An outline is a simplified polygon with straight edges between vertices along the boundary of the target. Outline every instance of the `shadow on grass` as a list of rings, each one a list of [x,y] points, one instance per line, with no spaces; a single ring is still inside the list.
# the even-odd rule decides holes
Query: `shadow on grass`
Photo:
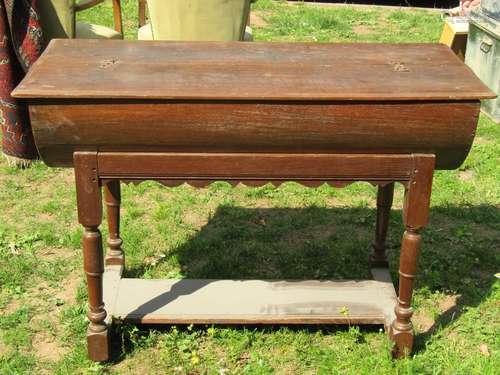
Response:
[[[184,278],[228,279],[338,279],[345,278],[362,279],[370,277],[368,259],[374,234],[375,210],[370,208],[336,208],[310,207],[300,209],[290,208],[268,208],[254,209],[231,206],[221,206],[205,226],[200,229],[191,239],[169,253],[164,262],[174,259],[179,265]],[[499,256],[494,248],[500,243],[500,234],[494,228],[500,217],[500,211],[497,207],[484,205],[471,207],[436,207],[431,210],[431,222],[423,233],[424,239],[416,288],[460,295],[455,305],[440,315],[432,327],[416,336],[415,352],[422,351],[437,329],[446,326],[459,317],[466,306],[477,306],[489,295]],[[401,210],[392,211],[388,240],[388,252],[392,277],[397,287],[400,238],[404,229],[401,221]],[[330,332],[345,329],[337,326],[295,326],[290,329]],[[127,270],[125,277],[140,277],[151,267],[142,266]],[[161,262],[155,266],[161,268]],[[272,326],[264,328],[272,330]]]
[[[476,307],[489,296],[492,290],[492,286],[495,280],[494,275],[500,263],[500,232],[497,227],[500,222],[500,208],[492,205],[438,207],[431,210],[431,222],[424,236],[423,250],[419,265],[420,270],[416,288],[426,288],[431,291],[440,291],[458,296],[455,303],[450,305],[438,316],[430,327],[416,336],[414,350],[415,354],[424,350],[427,344],[438,330],[447,326],[459,318],[469,307]]]

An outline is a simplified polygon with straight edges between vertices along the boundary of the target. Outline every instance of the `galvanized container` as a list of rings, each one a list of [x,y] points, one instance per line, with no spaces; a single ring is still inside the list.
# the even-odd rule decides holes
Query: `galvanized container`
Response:
[[[481,8],[484,13],[488,16],[497,20],[498,21],[500,21],[500,1],[498,0],[482,0],[481,4]]]
[[[484,11],[475,11],[471,13],[469,28],[469,32],[465,62],[486,85],[494,92],[498,95],[500,90],[500,20],[488,16]],[[482,101],[482,111],[498,123],[500,123],[500,97],[494,99]],[[486,1],[489,11],[498,14],[498,9],[497,0]]]

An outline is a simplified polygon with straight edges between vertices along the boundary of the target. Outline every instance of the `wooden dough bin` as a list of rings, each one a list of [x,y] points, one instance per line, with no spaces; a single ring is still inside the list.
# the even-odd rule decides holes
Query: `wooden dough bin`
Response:
[[[85,229],[83,243],[90,304],[88,337],[89,357],[99,361],[108,359],[108,333],[112,317],[146,323],[189,323],[384,324],[395,345],[394,354],[400,356],[411,351],[413,342],[411,298],[421,238],[419,231],[427,222],[433,170],[458,168],[468,154],[475,132],[481,99],[494,96],[446,46],[425,44],[384,44],[188,43],[79,40],[54,40],[12,95],[28,101],[36,146],[47,165],[75,167],[79,220]],[[373,280],[358,281],[167,280],[121,279],[124,260],[119,230],[120,180],[156,180],[172,186],[186,182],[199,187],[216,180],[253,185],[294,181],[313,187],[325,182],[338,186],[361,180],[378,185],[376,234],[371,261]],[[402,239],[398,299],[386,267],[385,240],[395,181],[405,185],[404,219],[406,230]],[[104,187],[110,233],[108,254],[104,262],[99,226],[102,220],[101,187]]]

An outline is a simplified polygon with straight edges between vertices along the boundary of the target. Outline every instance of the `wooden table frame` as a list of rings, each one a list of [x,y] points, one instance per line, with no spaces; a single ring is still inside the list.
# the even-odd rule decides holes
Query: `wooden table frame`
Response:
[[[136,43],[131,41],[53,40],[11,96],[27,102],[34,136],[40,156],[49,167],[75,167],[79,221],[83,226],[84,267],[87,277],[90,307],[88,337],[89,358],[99,361],[109,359],[108,334],[113,318],[142,323],[178,324],[183,323],[216,324],[383,324],[395,344],[394,356],[409,354],[413,344],[411,297],[421,241],[420,230],[427,224],[433,171],[457,169],[467,157],[475,135],[481,100],[496,97],[446,46],[426,44],[322,44],[312,43],[160,42]],[[120,235],[120,181],[155,180],[172,187],[184,183],[201,187],[218,180],[252,185],[293,181],[312,187],[325,183],[340,187],[355,181],[367,181],[378,186],[376,235],[370,260],[373,279],[364,281],[326,280],[148,280],[121,278],[125,260]],[[399,293],[395,291],[386,264],[385,243],[395,181],[405,185],[403,217],[405,227],[400,254]],[[104,186],[109,230],[109,255],[104,259],[100,229],[102,218],[102,190]],[[71,62],[60,70],[61,57]]]
[[[84,228],[83,242],[84,264],[87,280],[90,311],[88,315],[90,322],[87,335],[89,356],[92,360],[103,361],[109,358],[109,328],[114,312],[106,311],[104,290],[108,287],[111,293],[117,293],[125,258],[120,237],[120,181],[156,180],[168,185],[176,185],[185,182],[195,186],[203,186],[217,180],[257,185],[270,182],[296,181],[308,186],[316,186],[325,182],[339,187],[354,181],[368,181],[378,186],[376,236],[370,261],[375,277],[384,278],[381,268],[387,266],[385,243],[395,181],[405,185],[403,220],[406,228],[402,240],[399,273],[399,291],[397,300],[390,290],[387,295],[395,301],[395,307],[389,306],[390,313],[384,313],[384,323],[391,339],[395,344],[393,353],[396,358],[405,355],[412,351],[413,336],[411,299],[421,240],[420,230],[427,224],[435,157],[428,154],[395,155],[391,154],[275,154],[253,153],[162,153],[78,151],[74,153],[74,160],[79,222]],[[168,317],[135,320],[144,323],[283,323],[300,324],[333,323],[373,323],[378,321],[362,314],[345,317],[317,315],[282,316],[272,315],[258,315],[252,319],[209,316],[178,318]],[[104,261],[101,235],[99,229],[102,219],[101,187],[104,187],[109,229],[108,253]],[[114,285],[103,287],[103,277],[106,282]]]

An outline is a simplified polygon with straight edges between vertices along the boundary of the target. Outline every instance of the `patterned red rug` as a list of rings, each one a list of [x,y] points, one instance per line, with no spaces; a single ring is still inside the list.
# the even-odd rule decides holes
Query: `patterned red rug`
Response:
[[[18,165],[25,165],[38,156],[34,142],[26,106],[13,99],[10,94],[23,77],[25,73],[41,54],[43,47],[42,31],[36,9],[37,0],[0,0],[0,123],[3,135],[2,142],[3,153],[13,162]]]

